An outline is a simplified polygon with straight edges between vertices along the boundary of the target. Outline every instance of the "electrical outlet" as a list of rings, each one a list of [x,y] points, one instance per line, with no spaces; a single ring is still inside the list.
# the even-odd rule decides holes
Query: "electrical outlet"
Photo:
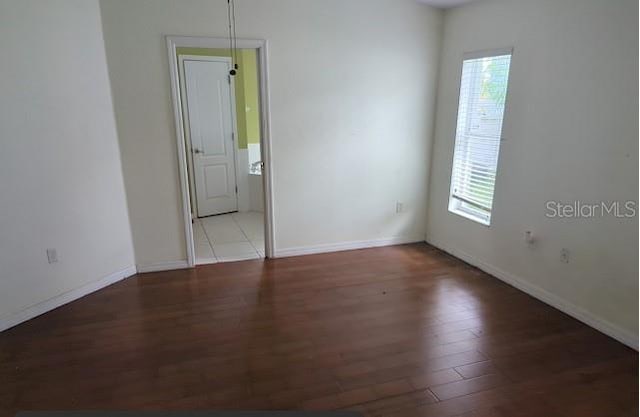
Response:
[[[48,263],[51,264],[58,262],[58,258],[57,251],[55,248],[50,248],[46,250],[47,255]]]
[[[560,262],[568,264],[569,262],[569,257],[570,253],[568,249],[564,248],[562,248],[560,252]]]
[[[402,213],[404,210],[404,206],[402,202],[397,202],[396,205],[396,213]]]

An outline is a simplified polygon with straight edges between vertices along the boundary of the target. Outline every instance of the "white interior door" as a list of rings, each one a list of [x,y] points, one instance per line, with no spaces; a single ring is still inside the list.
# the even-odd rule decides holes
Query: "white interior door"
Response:
[[[231,63],[229,58],[215,58],[207,57],[207,60],[185,60],[184,65],[188,118],[188,125],[190,136],[197,210],[198,217],[237,211],[238,205],[237,196],[234,139],[235,123],[234,117],[231,79],[229,75]]]

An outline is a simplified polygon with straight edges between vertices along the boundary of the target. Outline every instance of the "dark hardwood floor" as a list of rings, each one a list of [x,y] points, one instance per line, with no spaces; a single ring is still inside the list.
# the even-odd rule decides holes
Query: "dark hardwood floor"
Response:
[[[188,270],[138,275],[0,334],[0,415],[12,416],[17,410],[38,409],[355,409],[367,416],[559,417],[628,416],[638,415],[638,353],[519,291],[427,245],[419,244],[273,260],[219,264]]]

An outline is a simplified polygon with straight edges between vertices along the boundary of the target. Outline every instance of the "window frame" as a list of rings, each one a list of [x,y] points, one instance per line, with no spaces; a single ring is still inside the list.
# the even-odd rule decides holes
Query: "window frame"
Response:
[[[464,68],[464,61],[471,60],[508,55],[510,56],[509,69],[507,76],[507,83],[502,120],[500,140],[500,147],[504,139],[503,135],[505,122],[507,115],[507,109],[514,49],[513,47],[503,47],[505,48],[488,49],[463,53],[458,80],[458,88],[454,134],[449,193],[447,203],[447,211],[454,214],[470,220],[487,227],[490,227],[493,214],[493,205],[488,214],[480,210],[475,208],[473,203],[465,202],[459,197],[455,197],[453,192],[454,182],[455,152],[460,108],[462,85],[462,79]],[[492,202],[495,201],[495,197],[500,161],[500,150],[499,148],[496,163],[496,176],[494,184]]]

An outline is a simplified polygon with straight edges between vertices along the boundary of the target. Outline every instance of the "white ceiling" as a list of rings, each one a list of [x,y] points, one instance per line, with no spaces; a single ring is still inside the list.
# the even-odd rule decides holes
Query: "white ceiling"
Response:
[[[458,6],[469,3],[473,1],[478,1],[476,0],[418,0],[419,2],[440,8],[450,8]]]

